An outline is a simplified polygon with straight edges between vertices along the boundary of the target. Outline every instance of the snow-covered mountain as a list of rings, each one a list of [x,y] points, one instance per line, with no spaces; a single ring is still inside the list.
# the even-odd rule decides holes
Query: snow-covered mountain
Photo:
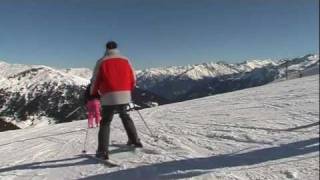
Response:
[[[90,69],[86,68],[70,68],[66,69],[61,69],[61,71],[63,71],[65,73],[81,77],[86,79],[90,79],[92,75],[92,71]]]
[[[296,58],[289,60],[291,59],[280,60],[279,67],[282,77],[286,76],[286,68],[288,72],[288,79],[289,79],[301,76],[305,76],[310,75],[319,74],[319,54],[309,54],[311,55],[307,55],[301,58]],[[287,65],[287,69],[286,67]]]
[[[34,65],[35,66],[16,64],[9,64],[2,62],[0,66],[2,78],[0,89],[0,108],[1,116],[13,116],[19,119],[27,119],[28,116],[47,116],[56,118],[58,121],[63,121],[66,114],[76,108],[83,101],[82,94],[86,85],[89,81],[87,79],[60,71],[46,66],[42,66]],[[83,114],[82,117],[86,117]],[[78,114],[77,116],[82,115]]]
[[[189,179],[202,180],[255,180],[259,179],[278,180],[319,180],[319,76],[315,75],[281,82],[273,83],[263,86],[177,103],[140,110],[142,115],[156,137],[152,137],[136,112],[130,112],[145,148],[134,150],[125,146],[127,139],[120,119],[116,115],[111,125],[110,159],[118,162],[121,166],[112,168],[106,168],[95,160],[84,155],[80,152],[85,149],[88,154],[95,153],[97,146],[97,137],[98,129],[89,129],[87,144],[84,144],[86,134],[87,120],[83,120],[50,126],[10,131],[0,132],[0,179],[49,179],[127,180]]]
[[[306,55],[306,56],[298,58],[275,61],[269,60],[252,60],[237,64],[229,64],[221,62],[215,63],[205,63],[201,64],[184,66],[161,68],[152,68],[137,72],[138,86],[143,89],[147,90],[173,101],[179,101],[216,94],[261,85],[274,81],[274,80],[284,78],[286,70],[286,63],[288,66],[288,72],[290,77],[297,77],[300,72],[304,75],[318,73],[317,69],[319,68],[319,55]],[[307,73],[305,72],[314,67],[313,73]]]
[[[35,65],[9,64],[4,62],[0,62],[0,71],[1,75],[0,82],[0,116],[15,118],[18,121],[26,119],[30,126],[35,123],[34,120],[42,116],[46,117],[50,117],[54,119],[49,123],[70,121],[76,119],[86,118],[86,110],[84,106],[84,101],[83,96],[85,88],[93,72],[88,69],[83,68],[79,69],[65,69],[59,70],[47,66]],[[156,101],[162,104],[168,102],[153,94],[137,89],[134,94],[134,96],[137,100],[137,104],[143,107],[143,104],[146,104],[151,101]],[[79,106],[82,107],[68,118],[67,115]]]
[[[252,60],[237,64],[229,64],[221,62],[215,63],[206,63],[194,65],[160,68],[154,68],[137,71],[138,88],[134,92],[133,97],[135,103],[143,107],[149,107],[154,105],[187,100],[232,91],[261,85],[278,80],[286,76],[286,69],[290,78],[314,74],[319,72],[319,55],[306,55],[305,57],[277,61],[267,60]],[[39,65],[32,65],[10,64],[0,61],[0,116],[15,118],[17,121],[22,120],[29,120],[29,125],[34,124],[34,120],[40,116],[53,118],[57,120],[48,120],[49,124],[53,121],[62,122],[85,118],[86,112],[83,106],[83,94],[85,87],[88,83],[93,71],[89,69],[83,68],[55,69],[47,66]],[[66,119],[66,116],[80,105],[82,108]]]
[[[187,79],[198,80],[210,77],[233,74],[241,72],[249,72],[257,68],[261,68],[268,65],[276,65],[274,61],[268,60],[252,60],[250,61],[246,61],[242,63],[238,64],[229,64],[221,62],[215,63],[205,63],[193,65],[181,66],[177,66],[161,68],[154,68],[148,69],[141,71],[137,71],[138,78],[142,81],[147,81],[153,79],[161,80],[165,80],[171,77],[175,77],[183,79]]]

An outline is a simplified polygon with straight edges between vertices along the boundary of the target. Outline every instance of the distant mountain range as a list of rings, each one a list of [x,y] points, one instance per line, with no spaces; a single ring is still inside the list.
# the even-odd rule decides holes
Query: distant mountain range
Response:
[[[319,55],[314,55],[310,54],[299,58],[289,59],[283,59],[278,61],[266,60],[257,60],[247,61],[237,64],[228,64],[223,62],[213,63],[206,63],[194,65],[163,68],[153,68],[137,72],[138,86],[142,89],[144,89],[166,98],[173,102],[196,98],[221,93],[232,91],[265,84],[277,80],[282,79],[286,77],[286,68],[288,73],[288,78],[298,77],[301,72],[302,76],[319,73]]]
[[[237,64],[229,64],[221,62],[215,63],[206,63],[194,65],[169,67],[163,68],[153,68],[140,71],[136,71],[137,77],[137,87],[133,94],[134,102],[142,108],[202,97],[261,85],[278,80],[284,79],[285,77],[292,78],[319,73],[319,55],[309,55],[292,59],[285,59],[277,61],[267,60],[259,60],[247,61]],[[89,82],[92,72],[90,69],[83,68],[55,69],[47,66],[35,65],[9,64],[0,60],[0,116],[3,117],[15,118],[17,121],[30,120],[30,117],[39,116],[51,117],[57,122],[63,122],[86,118],[86,112],[83,101],[83,94],[86,86]],[[81,108],[66,119],[67,115],[80,106]]]

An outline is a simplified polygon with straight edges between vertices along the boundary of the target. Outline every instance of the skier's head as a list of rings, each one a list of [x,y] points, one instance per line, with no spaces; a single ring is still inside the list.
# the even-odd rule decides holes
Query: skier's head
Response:
[[[108,50],[117,49],[117,43],[114,41],[108,41],[106,45],[106,49]]]

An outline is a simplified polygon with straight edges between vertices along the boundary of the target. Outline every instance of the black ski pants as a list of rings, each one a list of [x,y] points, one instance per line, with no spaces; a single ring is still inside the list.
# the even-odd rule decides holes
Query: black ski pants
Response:
[[[98,152],[104,153],[108,154],[109,141],[110,137],[110,125],[112,120],[115,113],[119,113],[119,115],[121,119],[128,137],[128,140],[134,143],[139,141],[135,126],[131,118],[127,112],[126,107],[129,105],[125,104],[123,105],[118,105],[102,106],[102,119],[100,123],[100,127],[98,135]]]

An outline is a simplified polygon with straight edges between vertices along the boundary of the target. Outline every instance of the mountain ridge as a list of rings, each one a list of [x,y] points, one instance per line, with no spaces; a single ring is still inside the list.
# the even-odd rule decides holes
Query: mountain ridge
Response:
[[[133,100],[142,108],[187,100],[262,85],[286,78],[286,68],[290,78],[300,77],[299,73],[306,75],[311,75],[319,72],[319,55],[315,54],[289,60],[288,59],[280,60],[276,62],[269,60],[253,60],[235,64],[229,64],[221,62],[215,63],[206,63],[184,66],[174,66],[167,68],[153,68],[140,71],[136,71],[137,77],[137,88],[133,93]],[[86,68],[55,69],[47,66],[36,65],[9,64],[2,61],[0,64],[0,84],[0,116],[9,117],[19,120],[27,119],[32,116],[47,116],[58,120],[56,122],[64,122],[84,118],[86,117],[83,96],[85,87],[89,82],[89,77],[91,77],[92,71]],[[76,112],[68,118],[64,117],[80,106],[80,110]]]

